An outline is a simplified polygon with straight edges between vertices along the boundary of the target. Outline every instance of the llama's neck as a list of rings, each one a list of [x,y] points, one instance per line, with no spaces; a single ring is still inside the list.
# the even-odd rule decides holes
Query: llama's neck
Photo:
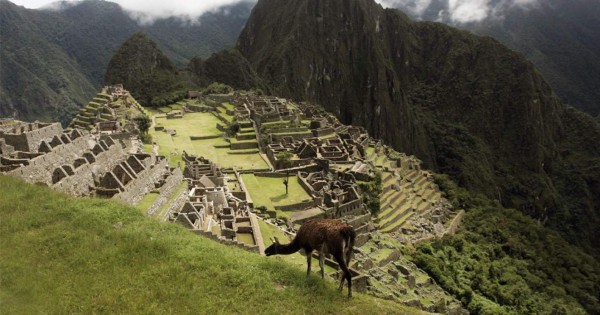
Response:
[[[277,250],[277,254],[283,255],[287,255],[292,254],[300,250],[301,248],[298,242],[294,239],[291,243],[283,245],[280,245]]]

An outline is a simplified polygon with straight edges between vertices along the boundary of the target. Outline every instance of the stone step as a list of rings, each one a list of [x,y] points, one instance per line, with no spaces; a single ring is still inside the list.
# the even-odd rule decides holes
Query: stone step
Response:
[[[415,213],[411,211],[410,211],[403,217],[397,220],[394,224],[386,226],[386,227],[380,230],[381,232],[385,233],[389,233],[394,232],[401,228]]]
[[[400,221],[410,213],[414,213],[414,209],[411,207],[403,207],[405,208],[398,209],[395,213],[395,215],[389,220],[384,222],[379,226],[383,229],[384,229],[388,227],[396,225],[397,222]]]
[[[389,212],[386,214],[385,218],[381,218],[379,221],[380,226],[388,225],[389,223],[394,221],[394,217],[395,219],[399,213],[403,213],[407,211],[412,211],[413,207],[411,203],[409,202],[403,202],[405,203],[400,204],[395,208],[394,208]]]

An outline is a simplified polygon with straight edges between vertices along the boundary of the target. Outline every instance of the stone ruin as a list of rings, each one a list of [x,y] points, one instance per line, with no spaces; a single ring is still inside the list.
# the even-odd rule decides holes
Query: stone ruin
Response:
[[[205,158],[187,154],[184,150],[182,157],[185,163],[184,173],[190,184],[190,191],[187,199],[182,208],[169,214],[169,220],[182,224],[195,232],[225,244],[237,246],[244,249],[261,253],[265,251],[262,237],[256,216],[251,211],[251,201],[239,174],[234,170],[234,178],[225,175],[223,171],[215,164]]]
[[[41,183],[60,191],[76,196],[95,196],[116,199],[131,205],[138,203],[147,193],[162,186],[167,181],[181,181],[182,175],[179,170],[168,167],[164,157],[141,153],[137,153],[131,139],[117,140],[107,135],[92,135],[88,131],[76,129],[64,129],[58,124],[14,122],[10,127],[4,126],[0,132],[0,172],[17,177],[32,183]]]

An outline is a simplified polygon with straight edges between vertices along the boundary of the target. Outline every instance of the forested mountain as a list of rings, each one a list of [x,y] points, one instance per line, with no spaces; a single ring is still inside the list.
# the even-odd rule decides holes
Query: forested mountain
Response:
[[[559,230],[571,241],[595,251],[599,249],[600,197],[600,126],[589,116],[562,104],[543,78],[523,56],[510,50],[491,38],[484,38],[437,23],[412,21],[398,10],[384,9],[370,0],[332,1],[305,0],[286,5],[274,0],[260,0],[256,6],[238,41],[238,48],[260,75],[280,95],[317,102],[338,115],[344,123],[365,126],[372,135],[383,139],[401,151],[416,155],[424,160],[427,165],[452,176],[463,186],[500,201],[504,206],[516,208]]]
[[[145,33],[140,32],[133,35],[122,44],[110,61],[107,70],[104,81],[106,85],[122,84],[128,88],[131,92],[133,97],[142,104],[146,106],[150,106],[154,98],[183,89],[185,86],[178,73],[178,69],[158,47],[156,43],[149,38]]]
[[[1,34],[2,42],[1,53],[0,116],[14,116],[27,120],[41,119],[54,120],[64,116],[63,120],[68,121],[74,109],[88,101],[102,85],[106,68],[111,57],[126,38],[139,31],[147,33],[177,66],[184,67],[193,56],[208,57],[212,53],[235,45],[235,41],[246,20],[252,4],[241,3],[204,14],[197,22],[192,23],[173,18],[158,20],[148,25],[140,25],[118,5],[109,1],[88,0],[66,5],[56,5],[51,9],[29,10],[5,0],[0,0]]]
[[[522,55],[509,49],[490,37],[481,37],[438,23],[413,21],[396,9],[384,9],[371,0],[306,0],[283,4],[277,0],[259,0],[239,38],[237,47],[275,94],[321,104],[345,123],[365,126],[370,134],[384,140],[400,151],[417,155],[429,167],[449,175],[469,192],[450,187],[450,196],[457,207],[465,207],[468,211],[464,230],[458,236],[418,249],[417,262],[431,273],[448,290],[458,297],[475,313],[583,313],[576,305],[582,305],[590,314],[600,311],[597,280],[599,276],[600,222],[600,126],[593,117],[562,103],[542,76]],[[516,208],[530,217],[523,216],[507,208]]]
[[[486,18],[477,21],[463,22],[452,18],[448,0],[392,1],[392,5],[408,13],[414,18],[441,22],[471,31],[477,34],[492,36],[507,46],[521,53],[534,64],[563,102],[574,106],[595,116],[600,114],[600,0],[554,0],[532,1],[493,1],[486,3],[489,7]],[[425,7],[415,11],[415,3]]]

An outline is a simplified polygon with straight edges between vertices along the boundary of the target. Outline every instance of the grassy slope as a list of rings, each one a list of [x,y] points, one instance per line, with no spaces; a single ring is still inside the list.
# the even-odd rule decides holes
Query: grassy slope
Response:
[[[0,281],[0,314],[56,313],[312,313],[396,313],[409,314],[419,312],[389,302],[358,294],[350,301],[336,291],[334,285],[312,276],[307,279],[303,271],[278,260],[262,257],[235,248],[223,246],[191,233],[178,225],[160,223],[145,217],[135,209],[112,201],[83,199],[77,199],[53,192],[46,188],[33,186],[12,178],[0,176],[0,217]]]

